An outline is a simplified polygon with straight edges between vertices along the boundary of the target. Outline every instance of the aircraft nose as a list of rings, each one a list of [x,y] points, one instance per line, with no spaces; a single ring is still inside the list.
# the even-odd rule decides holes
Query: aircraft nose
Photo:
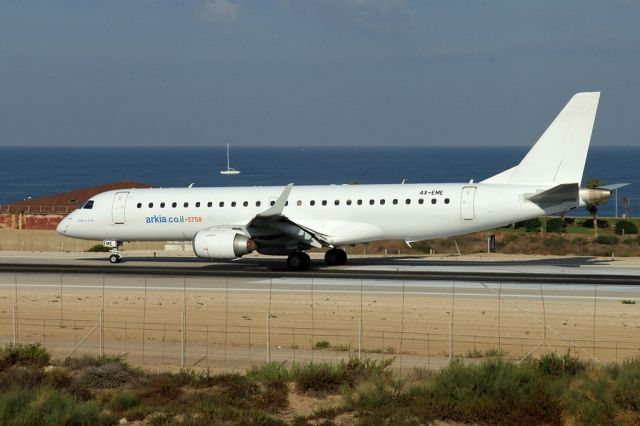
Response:
[[[62,235],[66,235],[67,231],[69,227],[69,221],[66,217],[64,218],[63,218],[57,226],[56,229],[57,233]]]

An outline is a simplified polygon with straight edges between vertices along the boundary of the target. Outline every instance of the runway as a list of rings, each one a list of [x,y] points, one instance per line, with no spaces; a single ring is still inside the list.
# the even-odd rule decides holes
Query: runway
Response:
[[[584,257],[575,257],[531,259],[471,259],[467,258],[431,259],[396,257],[352,258],[347,265],[339,267],[327,267],[321,259],[313,259],[309,270],[302,272],[288,271],[283,258],[252,257],[230,262],[208,262],[196,258],[177,256],[165,256],[161,257],[134,255],[127,256],[125,262],[115,265],[109,264],[104,254],[49,255],[45,254],[0,254],[0,272],[87,274],[207,277],[258,278],[299,278],[354,279],[410,281],[458,280],[476,282],[502,282],[525,283],[640,285],[640,263]]]

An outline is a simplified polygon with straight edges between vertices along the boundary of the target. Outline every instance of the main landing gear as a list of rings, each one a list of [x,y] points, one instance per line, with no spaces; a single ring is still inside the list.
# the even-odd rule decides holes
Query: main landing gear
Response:
[[[333,266],[344,265],[347,260],[347,255],[345,251],[341,249],[334,248],[329,250],[325,253],[325,263],[329,266]]]
[[[310,258],[308,254],[304,252],[300,251],[301,252],[294,252],[289,255],[287,259],[287,264],[290,270],[301,271],[308,269],[310,265]]]

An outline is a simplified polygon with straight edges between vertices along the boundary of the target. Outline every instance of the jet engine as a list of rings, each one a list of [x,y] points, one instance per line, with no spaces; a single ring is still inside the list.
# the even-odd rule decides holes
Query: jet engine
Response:
[[[196,234],[193,240],[193,250],[198,257],[212,259],[221,259],[228,260],[240,257],[257,249],[255,241],[244,235],[230,229],[217,229],[214,228],[201,231]]]
[[[612,194],[612,191],[607,189],[601,188],[581,188],[579,193],[582,201],[585,205],[596,205],[605,204],[610,198]]]

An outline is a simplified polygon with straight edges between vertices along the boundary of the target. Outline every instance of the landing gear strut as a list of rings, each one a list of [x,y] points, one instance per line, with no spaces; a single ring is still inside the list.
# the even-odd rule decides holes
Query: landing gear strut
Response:
[[[336,266],[345,264],[347,260],[347,255],[345,251],[341,249],[334,248],[329,250],[325,253],[325,263],[329,266]]]
[[[109,247],[110,249],[111,254],[109,257],[109,262],[112,264],[120,263],[122,259],[122,257],[120,252],[119,247],[123,245],[121,241],[103,241],[103,246],[105,247]]]
[[[304,252],[294,252],[289,255],[287,259],[287,265],[291,270],[300,271],[306,270],[310,265],[310,258],[308,254]]]

